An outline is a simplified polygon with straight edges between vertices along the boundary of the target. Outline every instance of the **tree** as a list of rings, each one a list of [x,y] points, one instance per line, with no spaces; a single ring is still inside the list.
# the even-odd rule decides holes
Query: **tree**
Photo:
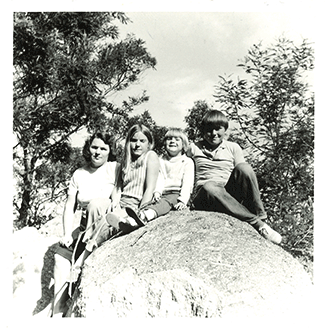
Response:
[[[202,119],[203,117],[210,108],[206,101],[198,100],[200,101],[195,101],[194,105],[192,108],[188,110],[188,114],[185,118],[185,122],[187,123],[187,127],[185,128],[185,132],[187,133],[189,140],[196,141],[200,138],[204,136],[201,135],[201,125]]]
[[[116,108],[109,100],[109,94],[123,90],[136,81],[144,70],[155,67],[157,60],[147,52],[143,41],[130,35],[124,40],[118,42],[118,27],[112,23],[116,20],[126,24],[130,20],[122,13],[61,12],[35,13],[14,13],[13,60],[14,64],[13,123],[17,144],[14,148],[15,174],[18,180],[17,186],[21,197],[21,202],[18,207],[20,226],[24,226],[30,223],[32,205],[40,194],[38,184],[46,174],[52,174],[53,179],[61,175],[66,169],[63,164],[67,162],[70,155],[69,136],[84,127],[91,131],[104,127],[111,117],[122,111],[126,114],[131,111],[135,105],[148,99],[144,95],[124,101],[122,108]],[[56,164],[58,170],[48,170]]]
[[[231,120],[237,122],[243,137],[246,141],[250,156],[250,161],[256,170],[260,184],[263,199],[268,211],[274,219],[273,224],[279,230],[288,237],[288,247],[301,253],[311,253],[313,230],[313,195],[314,127],[314,96],[305,80],[308,71],[312,70],[314,66],[314,50],[305,39],[300,46],[295,46],[291,41],[280,37],[275,44],[265,48],[261,44],[255,45],[249,50],[248,54],[240,65],[247,75],[246,79],[234,80],[230,77],[221,77],[216,87],[214,96],[222,109],[226,111]]]

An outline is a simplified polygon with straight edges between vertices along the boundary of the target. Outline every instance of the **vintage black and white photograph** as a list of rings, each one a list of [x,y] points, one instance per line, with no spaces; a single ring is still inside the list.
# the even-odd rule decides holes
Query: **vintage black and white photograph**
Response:
[[[315,305],[314,227],[315,219],[315,61],[317,8],[313,1],[292,7],[285,2],[266,2],[245,11],[243,3],[234,10],[222,10],[212,1],[195,10],[183,3],[183,9],[154,10],[123,6],[77,7],[77,0],[60,9],[44,6],[17,6],[11,11],[12,54],[10,87],[12,108],[12,148],[13,192],[11,196],[10,220],[12,268],[12,307],[21,319],[85,318],[90,320],[207,318],[217,320],[254,320],[269,323],[279,316],[300,324],[317,310],[320,304]]]

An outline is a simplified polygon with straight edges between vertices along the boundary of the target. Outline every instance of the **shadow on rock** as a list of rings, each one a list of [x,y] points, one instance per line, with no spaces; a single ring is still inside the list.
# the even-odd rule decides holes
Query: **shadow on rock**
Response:
[[[33,312],[33,316],[46,308],[50,303],[54,295],[54,287],[52,282],[54,277],[54,257],[56,250],[60,243],[55,243],[49,247],[45,254],[43,258],[43,265],[41,273],[41,298],[37,302],[36,306]]]

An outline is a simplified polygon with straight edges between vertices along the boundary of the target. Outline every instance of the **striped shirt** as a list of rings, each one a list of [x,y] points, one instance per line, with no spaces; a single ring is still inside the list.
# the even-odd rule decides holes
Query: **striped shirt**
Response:
[[[147,158],[148,154],[153,151],[148,151],[142,161],[142,165],[138,165],[130,166],[130,169],[126,173],[123,179],[122,192],[121,196],[128,197],[132,197],[136,199],[141,202],[145,189],[145,185],[147,166]]]

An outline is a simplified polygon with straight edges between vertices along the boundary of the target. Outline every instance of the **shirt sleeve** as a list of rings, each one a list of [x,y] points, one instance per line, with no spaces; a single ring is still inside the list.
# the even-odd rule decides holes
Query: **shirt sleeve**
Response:
[[[187,151],[186,150],[186,155],[191,158],[193,157],[194,153],[194,146],[195,146],[193,142],[191,143],[190,144]]]
[[[68,195],[75,195],[77,192],[79,188],[78,185],[77,180],[78,182],[77,176],[78,178],[78,170],[74,172],[70,181],[68,189]]]
[[[109,178],[109,183],[113,184],[114,185],[115,185],[116,179],[116,172],[117,162],[108,162],[107,169],[107,171],[106,172]]]
[[[192,159],[188,158],[186,158],[185,169],[184,167],[184,172],[180,194],[178,198],[178,200],[185,204],[187,204],[190,198],[191,193],[192,193],[194,182],[194,163]]]

